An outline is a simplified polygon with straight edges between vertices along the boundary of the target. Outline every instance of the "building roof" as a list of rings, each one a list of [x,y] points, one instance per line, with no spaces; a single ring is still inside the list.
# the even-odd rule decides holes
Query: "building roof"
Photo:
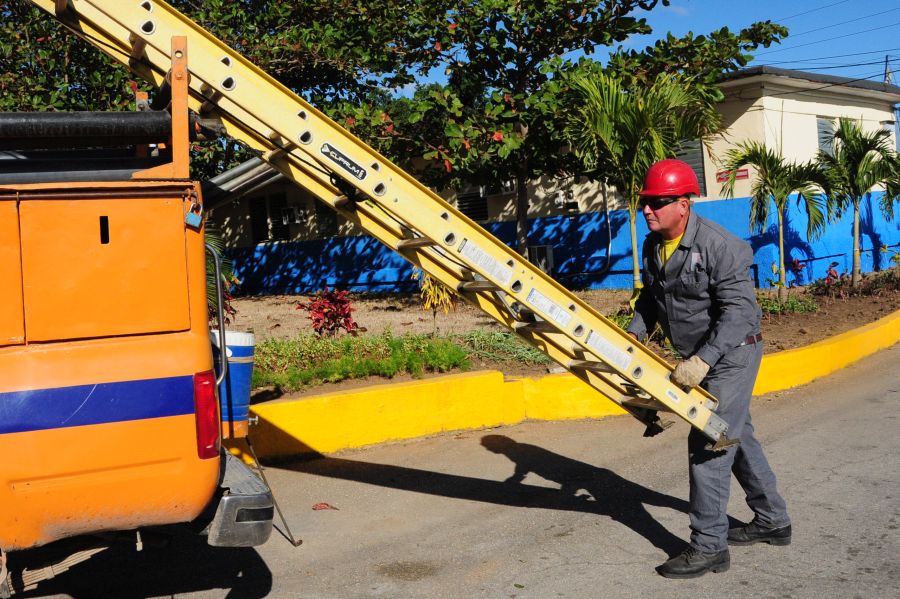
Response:
[[[867,80],[793,70],[764,65],[744,69],[723,75],[719,80],[720,83],[736,82],[741,80],[759,77],[783,77],[799,83],[803,82],[821,85],[825,87],[838,87],[884,93],[896,96],[895,102],[900,102],[900,86]]]

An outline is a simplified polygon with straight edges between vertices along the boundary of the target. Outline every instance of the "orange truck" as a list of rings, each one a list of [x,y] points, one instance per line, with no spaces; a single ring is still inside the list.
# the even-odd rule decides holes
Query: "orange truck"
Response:
[[[4,286],[0,315],[0,454],[5,456],[0,466],[0,597],[31,589],[35,581],[7,568],[7,554],[75,536],[190,522],[204,524],[211,546],[253,546],[265,542],[271,534],[274,502],[270,491],[248,468],[221,449],[222,430],[208,320],[206,263],[200,185],[188,175],[189,118],[183,61],[174,60],[168,110],[128,113],[0,114],[0,216],[0,278]]]

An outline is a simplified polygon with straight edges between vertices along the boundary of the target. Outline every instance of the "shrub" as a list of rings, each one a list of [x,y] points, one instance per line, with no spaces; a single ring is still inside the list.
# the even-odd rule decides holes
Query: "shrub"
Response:
[[[839,276],[835,269],[836,263],[832,263],[828,269],[826,278],[815,282],[810,287],[810,293],[817,296],[828,296],[832,298],[838,297],[845,298],[851,296],[865,296],[878,295],[884,292],[891,292],[900,290],[900,266],[894,266],[886,270],[870,273],[863,275],[857,286],[852,286],[850,277],[845,274]]]
[[[423,302],[423,309],[432,311],[434,333],[438,332],[436,321],[438,310],[443,311],[446,316],[450,310],[455,308],[459,300],[459,296],[454,291],[424,272],[418,269],[414,269],[412,276],[413,279],[418,281],[420,289],[420,296]]]
[[[323,291],[320,291],[305,304],[301,302],[297,304],[297,309],[309,311],[309,319],[311,320],[313,329],[319,337],[326,336],[335,337],[342,328],[351,335],[356,335],[358,327],[351,314],[353,310],[347,291],[330,290],[327,286]]]

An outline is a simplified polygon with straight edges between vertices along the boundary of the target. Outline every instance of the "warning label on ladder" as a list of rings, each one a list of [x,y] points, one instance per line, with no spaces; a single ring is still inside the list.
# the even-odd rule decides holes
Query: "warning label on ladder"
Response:
[[[473,262],[484,272],[490,275],[497,280],[503,285],[508,285],[513,275],[512,269],[503,265],[493,257],[469,240],[464,239],[460,247],[459,252],[464,256]]]
[[[571,320],[571,314],[562,307],[554,303],[536,289],[533,288],[529,293],[526,302],[530,305],[535,307],[542,312],[549,314],[552,319],[564,327],[568,325]]]

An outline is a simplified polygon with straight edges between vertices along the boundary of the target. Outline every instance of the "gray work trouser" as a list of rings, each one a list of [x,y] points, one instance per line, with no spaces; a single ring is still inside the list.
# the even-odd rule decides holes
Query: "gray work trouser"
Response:
[[[740,440],[740,444],[718,453],[703,449],[709,440],[695,429],[691,430],[689,438],[691,545],[705,552],[721,551],[727,548],[727,534],[729,526],[727,516],[731,476],[733,472],[746,494],[746,500],[761,526],[783,527],[790,523],[784,499],[777,493],[775,476],[755,436],[749,410],[753,387],[762,357],[762,342],[739,347],[729,352],[712,368],[702,385],[720,401],[716,412],[728,425],[727,437]]]

